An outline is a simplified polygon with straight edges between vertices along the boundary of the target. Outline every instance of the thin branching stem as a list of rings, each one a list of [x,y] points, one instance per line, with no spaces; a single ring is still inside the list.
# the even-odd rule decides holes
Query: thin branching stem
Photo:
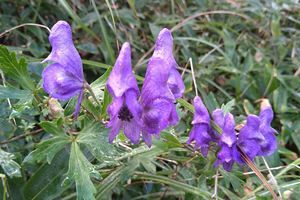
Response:
[[[51,31],[50,28],[49,28],[46,26],[41,24],[31,23],[23,23],[25,24],[21,24],[16,26],[4,31],[4,32],[0,34],[0,38],[4,36],[6,34],[16,29],[27,26],[32,26],[44,28],[48,30],[50,34]]]
[[[263,156],[262,158],[265,165],[268,170],[270,176],[272,180],[272,181],[274,184],[278,192],[280,199],[282,199],[282,195],[278,186],[278,185],[277,181],[272,172],[265,158]]]

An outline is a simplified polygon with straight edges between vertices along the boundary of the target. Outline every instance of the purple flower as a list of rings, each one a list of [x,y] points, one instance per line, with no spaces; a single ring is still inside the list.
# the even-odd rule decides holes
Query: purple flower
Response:
[[[217,161],[215,162],[215,166],[222,164],[224,169],[227,171],[231,171],[233,165],[236,157],[240,156],[239,155],[236,144],[236,140],[235,123],[233,115],[231,113],[227,113],[224,117],[224,112],[220,109],[216,109],[212,114],[214,120],[217,125],[222,129],[222,133],[219,137],[218,146],[219,144],[220,149],[218,153],[217,154]]]
[[[145,78],[141,94],[141,102],[143,109],[142,119],[144,124],[142,133],[145,141],[148,146],[151,146],[151,135],[154,134],[158,135],[161,131],[170,125],[175,125],[179,119],[175,105],[176,99],[182,97],[184,90],[184,84],[180,75],[176,68],[178,66],[172,54],[173,40],[170,30],[166,29],[161,30],[156,41],[155,48],[153,55],[149,61]]]
[[[212,140],[210,122],[210,117],[208,111],[199,96],[194,97],[194,106],[195,110],[194,117],[192,123],[193,127],[191,131],[189,136],[189,140],[186,142],[189,144],[193,141],[195,141],[195,149],[201,149],[202,154],[206,157],[208,152],[209,146],[209,144]]]
[[[264,99],[261,105],[261,110],[259,116],[253,115],[248,115],[246,124],[240,131],[238,139],[238,145],[247,156],[252,160],[253,160],[255,156],[267,156],[272,154],[277,148],[276,138],[275,136],[276,130],[271,127],[271,123],[273,118],[273,111],[271,106],[268,100]]]
[[[42,74],[43,83],[43,87],[46,92],[52,97],[56,98],[60,100],[67,100],[77,95],[78,97],[77,104],[75,108],[74,116],[77,117],[78,113],[80,109],[80,105],[83,97],[84,79],[83,73],[82,62],[80,56],[75,47],[72,40],[72,31],[70,26],[67,22],[63,21],[58,21],[52,28],[50,33],[49,40],[52,47],[52,50],[50,54],[43,62],[47,61],[51,62],[44,70]]]
[[[140,133],[142,108],[138,101],[139,93],[137,82],[134,75],[132,71],[131,62],[131,52],[129,43],[125,42],[122,46],[121,50],[107,82],[107,86],[108,92],[112,95],[113,99],[112,103],[108,106],[108,113],[110,117],[110,120],[107,126],[110,128],[109,141],[111,143],[117,135],[122,128],[127,138],[133,143],[138,143],[140,138]]]

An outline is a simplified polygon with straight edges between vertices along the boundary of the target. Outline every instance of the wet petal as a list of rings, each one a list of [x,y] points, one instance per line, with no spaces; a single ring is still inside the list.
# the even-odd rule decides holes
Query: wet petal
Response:
[[[113,98],[112,102],[108,107],[107,111],[110,117],[110,119],[112,119],[118,116],[118,113],[121,108],[123,105],[124,101],[124,97],[121,97],[117,98]]]
[[[212,116],[215,122],[219,127],[223,127],[224,125],[224,115],[222,110],[220,109],[215,109],[212,114]]]
[[[189,144],[193,141],[195,141],[195,149],[200,149],[204,157],[206,157],[208,152],[209,146],[209,144],[212,140],[210,135],[208,132],[208,125],[206,124],[195,124],[192,129],[189,136],[189,140],[186,142]]]
[[[71,73],[68,72],[70,71],[65,70],[65,68],[59,64],[55,63],[57,64],[52,64],[46,67],[42,73],[43,85],[44,90],[52,97],[62,100],[66,100],[76,95],[81,91],[83,90],[83,82],[81,81]]]
[[[260,146],[258,142],[252,139],[248,139],[248,140],[239,141],[239,143],[238,144],[242,151],[252,160],[257,156],[257,154],[260,150]],[[244,163],[244,161],[241,162]],[[238,160],[240,160],[239,158]]]
[[[265,139],[263,143],[261,143],[261,151],[257,154],[260,156],[268,156],[274,153],[274,152],[277,148],[277,143],[276,138],[273,132],[265,132],[264,135]]]
[[[149,104],[152,101],[159,98],[169,99],[170,101],[175,102],[175,99],[170,89],[169,88],[167,83],[169,75],[170,68],[164,61],[164,60],[153,58],[151,58],[148,64],[147,70],[141,93],[141,101],[143,105]]]
[[[124,122],[124,133],[127,138],[134,144],[137,144],[139,142],[140,136],[140,126],[139,124],[135,122],[135,120],[130,121],[132,122]]]
[[[212,139],[210,132],[210,117],[208,112],[200,97],[196,96],[194,99],[194,105],[195,111],[192,123],[193,127],[189,137],[188,143],[190,143],[195,140],[195,148],[197,149],[201,149],[202,154],[203,154],[206,158],[209,147],[209,143],[213,140]]]
[[[149,147],[151,147],[152,143],[152,135],[145,131],[142,131],[143,141],[144,139],[145,144]]]
[[[270,105],[270,104],[265,105],[267,106],[262,106],[261,111],[259,117],[261,121],[259,129],[264,138],[263,142],[261,144],[261,150],[258,154],[258,155],[265,156],[271,155],[277,148],[277,143],[275,135],[276,131],[276,130],[271,127],[271,123],[273,119],[274,114],[271,106]]]
[[[131,89],[127,91],[126,90],[125,97],[125,101],[128,108],[133,115],[136,121],[141,119],[142,112],[142,108],[139,102],[138,101],[138,97],[136,91],[132,89]]]
[[[152,103],[147,105],[144,109],[142,118],[144,125],[144,130],[150,134],[157,134],[168,126],[172,118],[172,109],[174,109],[174,104],[171,102],[165,99],[157,99],[152,102]]]
[[[223,132],[221,136],[221,141],[226,144],[229,146],[227,147],[232,147],[232,145],[236,142],[236,138],[235,127],[235,123],[233,115],[231,113],[227,113],[224,120],[225,120],[224,125],[222,128]]]
[[[72,31],[70,26],[67,22],[63,21],[58,21],[52,28],[50,33],[49,40],[51,44],[52,48],[52,50],[50,54],[43,62],[47,61],[51,61],[55,63],[58,63],[65,68],[65,70],[72,74],[80,80],[83,81],[83,73],[82,62],[80,56],[73,43],[72,38]]]
[[[109,143],[112,143],[116,136],[119,134],[122,124],[121,120],[117,119],[119,118],[114,118],[110,123],[110,124],[109,128],[110,126],[109,139]]]
[[[137,93],[138,96],[139,92],[139,91],[136,79],[132,71],[131,60],[131,51],[130,46],[128,42],[127,42],[123,44],[118,57],[114,66],[111,72],[107,82],[107,88],[111,95],[115,97],[121,97],[127,90],[132,89]]]
[[[170,74],[168,80],[168,86],[176,99],[179,98],[181,98],[183,95],[185,88],[182,78],[178,71],[177,72],[176,68],[172,68],[174,69],[171,69]]]

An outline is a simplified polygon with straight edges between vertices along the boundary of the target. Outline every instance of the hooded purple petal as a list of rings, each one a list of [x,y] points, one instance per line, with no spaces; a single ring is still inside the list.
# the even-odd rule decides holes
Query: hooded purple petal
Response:
[[[179,119],[177,117],[176,109],[173,103],[168,100],[164,99],[157,99],[152,102],[148,104],[143,107],[143,113],[142,117],[144,125],[144,131],[145,131],[149,134],[159,134],[160,131],[166,128],[167,128],[168,125],[172,125],[176,123]]]
[[[277,132],[271,127],[271,123],[273,118],[273,112],[271,107],[267,100],[264,100],[259,117],[254,115],[248,115],[246,124],[241,130],[238,139],[238,144],[242,151],[252,160],[253,160],[255,156],[265,156],[270,155],[276,150],[277,146],[275,134]]]
[[[220,137],[219,138],[218,144],[220,148],[220,149],[217,155],[217,160],[215,164],[217,166],[221,164],[222,164],[224,169],[228,171],[230,171],[237,155],[238,153],[236,145],[236,139],[235,124],[233,115],[231,113],[227,113],[224,117],[224,112],[220,109],[216,109],[213,113],[212,115],[217,125],[222,129],[222,133]]]
[[[53,63],[49,65],[44,69],[42,74],[43,82],[43,87],[46,92],[52,97],[62,100],[67,100],[79,94],[74,114],[75,118],[76,118],[79,112],[81,103],[83,97],[84,81],[82,65],[81,59],[73,43],[72,38],[72,31],[70,26],[67,22],[63,21],[59,21],[52,27],[49,38],[52,48],[52,50],[50,54],[43,62],[49,61]]]
[[[107,88],[110,93],[113,97],[121,97],[127,90],[131,89],[135,90],[138,95],[139,91],[136,79],[132,71],[131,62],[131,51],[130,46],[128,42],[127,42],[123,44],[113,69],[111,72],[107,82]]]
[[[130,46],[127,42],[122,45],[121,50],[107,82],[107,87],[109,92],[113,97],[112,103],[108,106],[108,113],[110,117],[110,120],[107,126],[110,128],[109,142],[111,143],[122,129],[126,137],[133,143],[138,143],[140,138],[141,127],[142,125],[141,120],[142,108],[138,101],[139,89],[134,75],[132,71],[131,62],[131,57]]]
[[[50,33],[49,40],[51,44],[52,48],[52,50],[50,54],[43,62],[50,61],[56,63],[58,63],[65,68],[65,70],[72,74],[80,80],[83,81],[83,73],[82,62],[80,56],[73,43],[72,38],[72,31],[70,26],[67,22],[63,21],[58,21],[52,28]]]
[[[145,78],[141,94],[141,101],[143,108],[143,118],[144,125],[143,129],[145,137],[150,138],[148,134],[157,134],[168,126],[177,124],[179,118],[174,104],[177,98],[181,97],[184,91],[184,85],[180,75],[176,69],[177,65],[172,53],[173,47],[173,39],[170,31],[165,28],[159,34],[157,38],[153,55],[149,61]]]
[[[46,67],[42,73],[43,85],[44,90],[52,97],[62,100],[66,100],[76,95],[83,90],[83,83],[79,80],[73,74],[66,71],[65,67],[64,67],[57,63],[55,63]]]
[[[261,144],[261,150],[258,154],[258,155],[263,156],[267,156],[272,154],[277,148],[277,144],[275,135],[276,131],[276,130],[271,127],[271,123],[273,119],[273,111],[271,106],[269,105],[265,106],[262,106],[261,111],[259,117],[261,122],[259,128],[260,131],[264,138],[263,142]]]
[[[194,105],[195,111],[193,121],[192,120],[193,127],[190,133],[189,140],[186,142],[189,144],[193,141],[195,141],[195,148],[201,150],[202,154],[206,157],[208,152],[209,144],[212,140],[212,138],[210,134],[211,129],[210,124],[210,117],[208,112],[200,97],[196,96],[194,99]]]

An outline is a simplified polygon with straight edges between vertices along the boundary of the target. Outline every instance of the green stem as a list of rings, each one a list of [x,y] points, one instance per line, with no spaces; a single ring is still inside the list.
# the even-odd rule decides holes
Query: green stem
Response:
[[[90,86],[86,81],[84,84],[84,88],[88,90],[91,95],[98,105],[101,107],[101,104],[98,100],[95,94]]]

